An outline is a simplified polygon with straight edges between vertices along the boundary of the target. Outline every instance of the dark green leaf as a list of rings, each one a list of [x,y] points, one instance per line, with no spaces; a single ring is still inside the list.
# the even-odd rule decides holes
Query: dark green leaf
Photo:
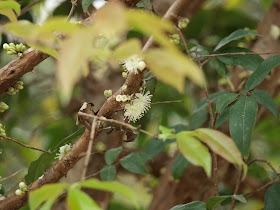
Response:
[[[210,197],[207,201],[206,203],[207,209],[212,210],[214,209],[225,200],[232,197],[233,196],[213,196],[215,197]]]
[[[265,194],[264,203],[264,210],[280,210],[280,182],[274,184],[268,188]]]
[[[227,65],[231,65],[231,66],[235,65],[239,65],[249,70],[255,71],[258,67],[264,60],[261,56],[252,54],[248,54],[250,55],[230,55],[218,56],[217,58],[222,62]],[[248,53],[254,53],[246,48],[233,47],[235,48],[228,48],[224,50],[216,52],[219,54],[224,53],[239,53],[243,52]]]
[[[145,162],[151,158],[146,154],[142,152],[133,152],[128,155],[120,160],[120,164],[127,170],[134,173],[146,175],[148,174],[148,172],[145,166]]]
[[[150,139],[147,143],[144,150],[146,154],[150,156],[152,158],[154,157],[161,152],[164,148],[166,144],[166,142],[164,142],[161,140],[157,140],[153,138],[154,139]]]
[[[203,99],[197,103],[197,104],[194,111],[193,110],[193,114],[200,111],[208,106],[206,98]],[[209,93],[209,98],[211,103],[213,102],[223,95],[229,92],[225,91],[220,91],[222,92],[218,92],[210,94]]]
[[[218,115],[216,122],[216,128],[218,128],[223,125],[223,124],[229,120],[229,111],[230,107],[226,107],[223,112],[220,116]]]
[[[215,69],[217,73],[221,76],[224,76],[226,71],[226,67],[225,66],[221,61],[216,58],[215,58],[210,61],[211,67]]]
[[[190,127],[193,129],[195,129],[201,127],[205,122],[208,118],[209,116],[209,112],[206,108],[205,110],[202,110],[193,114],[194,115],[191,115],[190,123]]]
[[[183,204],[175,206],[169,210],[206,210],[206,204],[204,202],[198,201],[194,201],[186,204]]]
[[[108,165],[110,166],[106,166],[102,169],[100,174],[102,182],[103,181],[113,181],[115,177],[116,173],[116,167],[112,165]]]
[[[82,0],[82,8],[84,13],[86,13],[88,9],[88,7],[92,4],[94,0]]]
[[[68,207],[70,210],[85,209],[97,210],[101,210],[101,209],[95,202],[91,197],[84,192],[78,189],[70,189],[68,192],[67,197],[67,201]]]
[[[232,102],[238,95],[239,94],[233,93],[227,93],[225,94],[219,98],[216,104],[216,112],[220,113],[221,114],[228,104]]]
[[[248,80],[245,87],[247,91],[254,89],[256,87],[262,82],[272,69],[280,65],[280,55],[278,55],[269,58],[263,61],[259,66],[248,79]]]
[[[114,162],[117,157],[121,152],[122,151],[122,147],[120,145],[120,147],[108,150],[105,154],[105,162],[109,165],[110,165]]]
[[[279,112],[278,107],[274,100],[273,99],[267,92],[263,90],[255,89],[252,96],[256,99],[257,103],[261,104],[263,106],[272,112],[274,116],[278,119],[279,117]]]
[[[182,176],[185,171],[186,168],[189,163],[183,156],[181,153],[179,153],[176,158],[172,165],[171,169],[172,175],[174,179],[178,179]]]
[[[246,36],[254,35],[257,36],[261,36],[261,35],[253,31],[241,29],[239,29],[233,32],[228,36],[222,39],[218,44],[214,50],[215,51],[219,49],[227,44],[232,41],[241,39],[242,38]]]
[[[51,154],[43,153],[40,157],[31,163],[28,169],[28,172],[26,176],[25,175],[25,180],[27,185],[31,184],[33,182],[45,173],[45,172],[51,165],[51,164],[55,159],[55,153]]]
[[[231,136],[233,140],[234,140],[242,155],[246,158],[248,157],[250,148],[251,137],[253,129],[255,124],[258,108],[256,101],[253,97],[247,96],[242,96],[231,106],[230,111],[229,127]]]

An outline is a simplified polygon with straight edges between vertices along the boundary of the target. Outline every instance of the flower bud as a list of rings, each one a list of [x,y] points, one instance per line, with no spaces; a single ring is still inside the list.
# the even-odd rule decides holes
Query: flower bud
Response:
[[[27,187],[25,183],[24,182],[20,182],[19,185],[19,186],[21,189]]]
[[[10,46],[9,48],[9,45],[6,43],[3,44],[3,49],[8,50],[9,50]]]
[[[122,77],[126,79],[128,75],[126,72],[122,72]]]
[[[139,71],[143,71],[146,67],[146,63],[143,61],[139,61],[141,62],[138,62],[137,68]]]
[[[18,196],[24,194],[22,193],[24,192],[19,189],[15,191],[15,194],[18,195]]]

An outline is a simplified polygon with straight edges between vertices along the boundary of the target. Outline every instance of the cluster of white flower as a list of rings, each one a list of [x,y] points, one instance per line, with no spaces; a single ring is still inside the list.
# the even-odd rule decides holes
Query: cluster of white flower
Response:
[[[134,55],[130,57],[121,62],[122,63],[126,73],[133,73],[138,74],[138,71],[143,71],[146,67],[146,65],[144,61],[136,55]]]
[[[20,182],[19,185],[20,189],[17,189],[15,192],[16,195],[21,195],[25,193],[27,190],[28,192],[27,186],[24,182]]]
[[[134,122],[141,118],[144,114],[144,113],[148,111],[150,107],[151,99],[152,96],[148,90],[145,94],[141,93],[136,93],[135,95],[135,99],[131,100],[130,103],[126,104],[125,107],[125,111],[124,115],[129,121],[133,121]]]
[[[57,155],[56,159],[57,159],[61,160],[71,149],[71,144],[65,144],[65,145],[60,147],[59,149],[59,153]]]
[[[272,24],[270,28],[270,34],[274,40],[276,40],[280,38],[280,28],[276,25]]]
[[[125,102],[131,99],[131,96],[125,95],[117,95],[116,97],[116,101],[121,102]]]

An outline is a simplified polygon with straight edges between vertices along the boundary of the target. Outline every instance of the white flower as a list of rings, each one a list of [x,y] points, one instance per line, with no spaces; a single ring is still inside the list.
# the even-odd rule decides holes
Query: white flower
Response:
[[[138,74],[138,63],[143,59],[141,59],[136,55],[134,55],[126,59],[122,62],[124,68],[127,73],[133,73]]]
[[[71,145],[65,144],[65,145],[60,147],[59,149],[59,153],[57,155],[56,159],[57,159],[61,160],[71,149]]]
[[[280,28],[276,25],[272,24],[270,28],[270,34],[274,40],[275,40],[279,39],[280,35]]]
[[[128,121],[132,121],[134,122],[141,118],[144,114],[145,112],[149,110],[150,106],[151,100],[152,95],[148,95],[151,93],[148,91],[144,94],[140,93],[136,93],[135,96],[137,97],[133,100],[132,100],[130,104],[127,104],[126,103],[124,116],[130,120]]]

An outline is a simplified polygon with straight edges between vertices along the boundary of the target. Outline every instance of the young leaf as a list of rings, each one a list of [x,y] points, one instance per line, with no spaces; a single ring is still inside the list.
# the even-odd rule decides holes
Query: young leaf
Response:
[[[268,188],[265,194],[264,203],[264,210],[275,210],[279,209],[280,205],[280,182],[274,184]]]
[[[231,136],[233,140],[234,140],[242,155],[246,158],[248,157],[250,149],[250,145],[252,132],[255,124],[258,108],[256,101],[253,97],[249,96],[242,96],[231,106],[230,110],[229,127]]]
[[[66,188],[70,186],[69,184],[65,184],[59,183],[61,184],[49,184],[45,185],[40,188],[30,192],[29,195],[29,203],[31,210],[36,210],[43,202],[48,201],[43,205],[45,205],[45,209],[51,209],[52,204],[53,204],[56,199]],[[47,204],[47,208],[46,206]]]
[[[105,154],[105,162],[109,165],[110,165],[114,162],[117,157],[121,152],[122,151],[122,147],[120,145],[120,147],[108,150]]]
[[[255,71],[258,67],[264,60],[261,56],[252,54],[247,54],[249,55],[244,54],[246,55],[230,55],[218,56],[217,59],[218,59],[225,64],[228,65],[234,66],[235,65],[239,65],[249,70]],[[254,53],[246,48],[235,47],[233,48],[229,48],[217,52],[218,54],[227,53]]]
[[[168,139],[172,139],[176,138],[176,135],[174,134],[175,130],[174,128],[167,128],[163,126],[160,125],[159,127],[159,131],[162,133],[158,135],[158,138],[164,141],[166,141]]]
[[[115,192],[120,193],[120,194],[134,202],[135,206],[139,208],[139,204],[137,200],[137,197],[133,190],[132,190],[128,187],[122,184],[115,182],[103,182],[96,179],[90,179],[80,183],[81,188],[82,187],[91,188],[99,190],[107,191],[111,192]]]
[[[215,51],[216,51],[230,42],[236,40],[238,40],[246,36],[254,35],[257,36],[261,36],[261,35],[253,31],[241,29],[239,29],[233,32],[228,36],[222,39],[218,44],[214,50]]]
[[[199,134],[198,136],[202,142],[206,143],[210,148],[212,150],[217,154],[219,155],[228,161],[241,167],[243,163],[242,157],[240,152],[232,139],[223,133],[219,131],[211,129],[205,128],[201,128],[194,131]]]
[[[271,57],[263,61],[253,73],[248,79],[248,80],[245,87],[247,91],[253,90],[256,87],[262,82],[272,69],[280,65],[280,55],[276,55],[276,56]]]
[[[101,210],[101,209],[97,204],[89,195],[82,191],[78,189],[72,189],[70,188],[67,195],[67,201],[68,207],[70,210],[85,209],[97,210]]]
[[[172,165],[171,169],[172,175],[174,179],[178,179],[184,174],[185,170],[189,163],[184,157],[181,153],[179,153],[176,158]]]
[[[263,106],[272,112],[274,116],[278,119],[279,117],[279,112],[278,107],[274,100],[273,99],[266,91],[258,89],[255,89],[252,96],[256,99],[257,103],[261,104]]]
[[[142,152],[133,152],[128,155],[120,160],[120,164],[127,170],[133,173],[141,174],[146,175],[148,174],[148,172],[145,166],[145,162],[151,158],[146,154]]]
[[[206,98],[203,99],[197,103],[197,104],[193,112],[193,114],[199,112],[203,109],[207,107],[208,105]],[[213,102],[223,95],[229,92],[225,91],[220,91],[222,92],[218,92],[210,94],[209,97],[211,103]]]
[[[129,40],[123,43],[115,49],[113,56],[116,59],[120,59],[118,60],[125,59],[126,59],[134,55],[139,55],[140,57],[141,51],[141,44],[139,40],[137,39],[129,39]]]
[[[223,111],[229,103],[230,103],[239,95],[235,93],[227,93],[223,95],[218,99],[218,100],[216,104],[216,112],[218,112],[218,113],[222,114]]]
[[[192,201],[194,202],[189,202],[191,203],[177,205],[171,208],[170,210],[206,210],[206,204],[204,202],[198,201]]]
[[[8,8],[4,9],[0,9],[0,14],[7,16],[11,22],[17,21],[17,17],[12,9]]]
[[[116,167],[112,165],[108,166],[106,166],[102,169],[100,173],[101,179],[103,181],[113,181],[115,177],[116,173]]]
[[[18,3],[14,1],[1,1],[0,4],[0,9],[5,9],[10,8],[12,9],[17,13],[15,14],[20,15],[21,11],[21,5]]]
[[[178,147],[184,157],[191,163],[195,165],[202,166],[206,172],[207,176],[210,176],[211,172],[211,156],[209,152],[207,147],[202,144],[201,142],[190,135],[190,132],[184,131],[183,131],[177,134],[177,141]]]
[[[234,195],[232,196],[234,199],[246,204],[247,202],[247,201],[243,195]]]
[[[204,85],[204,77],[203,73],[200,68],[183,54],[177,50],[168,51],[164,49],[154,49],[148,51],[145,56],[145,60],[152,72],[156,75],[158,79],[176,88],[180,92],[184,92],[185,82],[185,78],[189,78],[191,81],[200,86]]]

